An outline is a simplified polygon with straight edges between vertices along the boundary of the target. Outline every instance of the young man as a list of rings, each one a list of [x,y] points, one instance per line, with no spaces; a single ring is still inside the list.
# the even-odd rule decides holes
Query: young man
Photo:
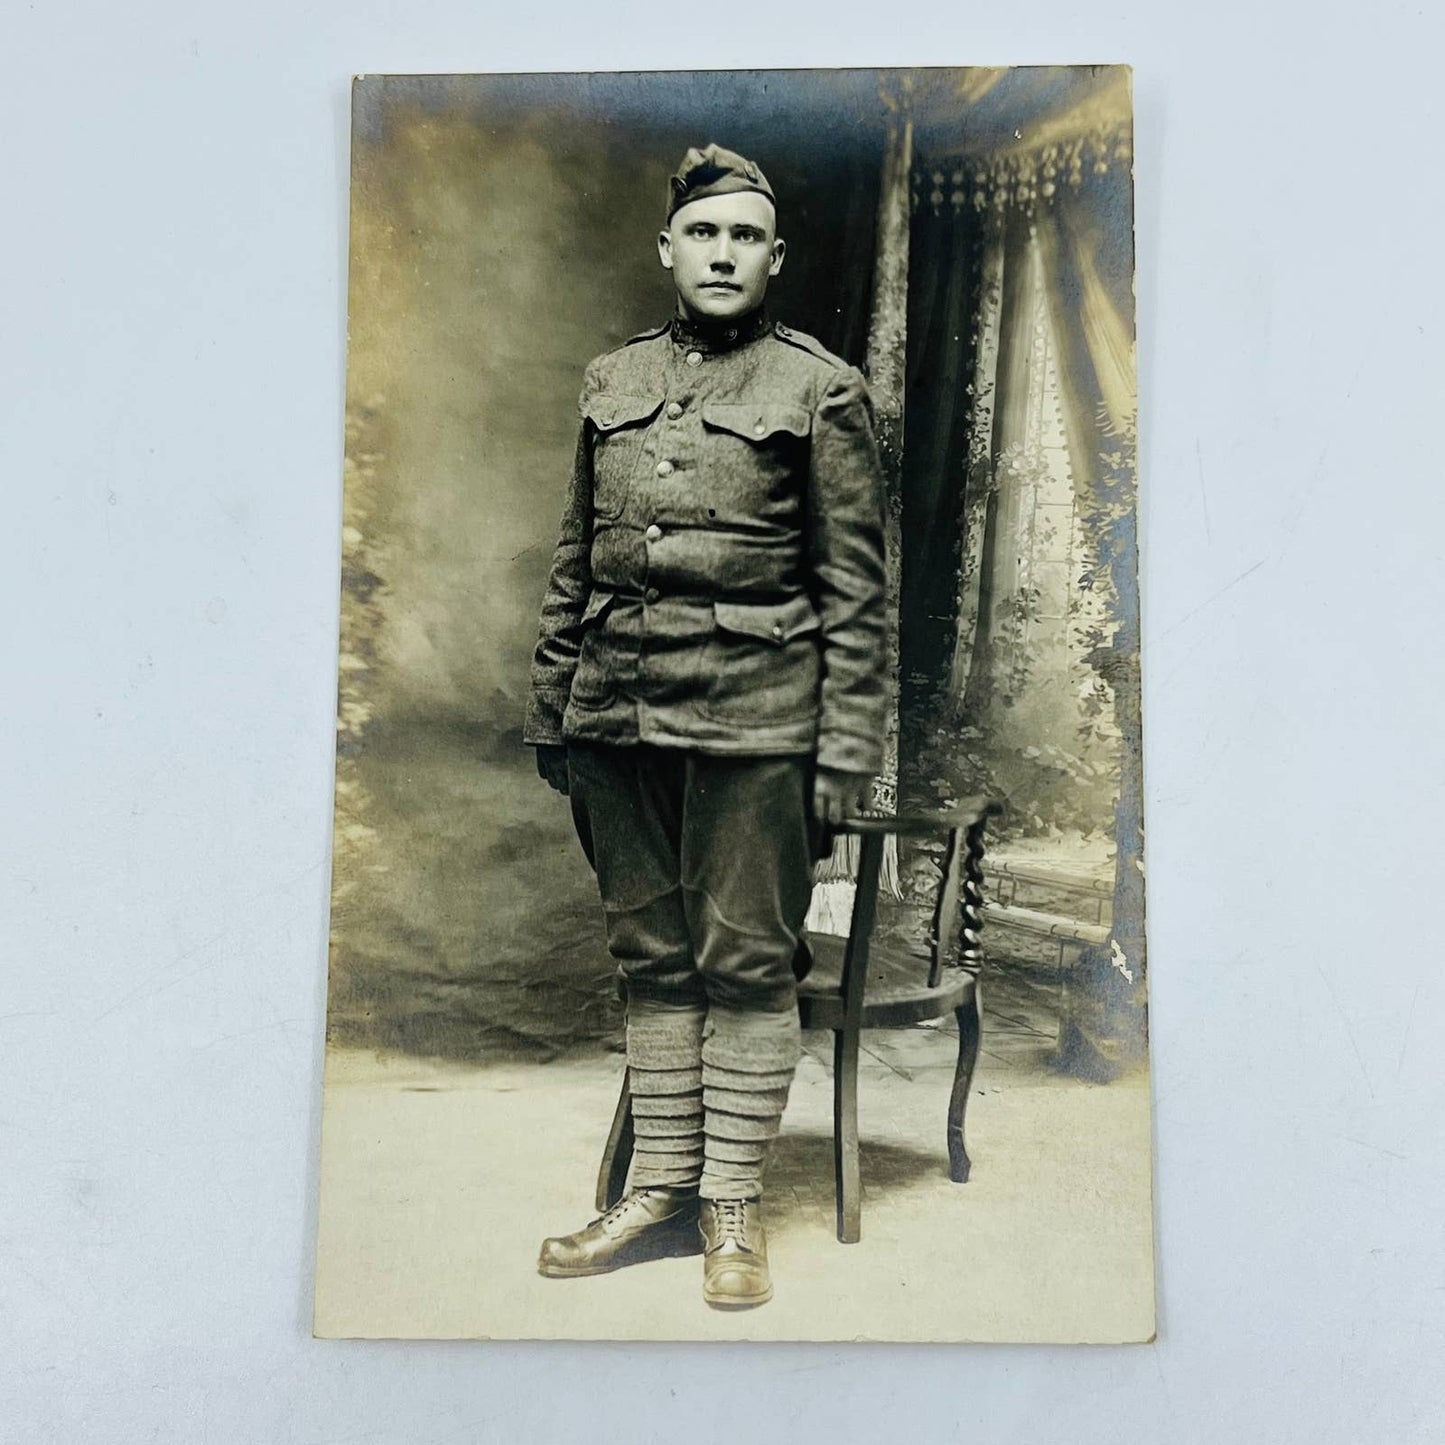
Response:
[[[544,1241],[538,1268],[549,1277],[574,1277],[703,1247],[705,1300],[722,1308],[763,1304],[772,1294],[759,1202],[766,1149],[778,1130],[800,1047],[793,965],[825,829],[854,810],[883,757],[885,629],[882,481],[864,377],[808,336],[770,321],[763,300],[784,259],[772,188],[754,162],[712,145],[689,151],[670,183],[667,223],[656,244],[678,292],[675,316],[586,367],[574,474],[542,610],[526,729],[542,778],[570,798],[580,837],[598,878],[610,952],[618,963],[627,1003],[626,1044],[637,1142],[629,1195],[577,1233]]]

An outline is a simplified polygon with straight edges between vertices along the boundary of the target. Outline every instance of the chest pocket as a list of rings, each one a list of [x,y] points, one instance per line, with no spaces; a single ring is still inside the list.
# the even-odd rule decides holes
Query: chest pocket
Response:
[[[598,393],[584,399],[582,411],[594,429],[593,450],[593,503],[596,516],[612,520],[620,515],[626,503],[634,475],[643,463],[649,426],[662,404],[662,395]]]
[[[703,404],[702,417],[705,426],[712,430],[730,434],[756,445],[775,445],[784,443],[790,438],[804,438],[810,433],[810,413],[803,408],[768,402],[709,402]]]

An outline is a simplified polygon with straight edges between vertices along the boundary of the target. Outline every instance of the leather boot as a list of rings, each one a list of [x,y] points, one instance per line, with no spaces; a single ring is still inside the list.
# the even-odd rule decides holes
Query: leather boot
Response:
[[[697,1192],[660,1186],[635,1189],[605,1213],[579,1231],[565,1236],[547,1238],[542,1244],[538,1267],[541,1274],[553,1278],[580,1277],[604,1273],[647,1260],[695,1254],[701,1249],[697,1234],[698,1200]]]
[[[759,1200],[702,1200],[698,1229],[704,1243],[704,1299],[709,1305],[724,1309],[743,1309],[766,1303],[773,1295]]]

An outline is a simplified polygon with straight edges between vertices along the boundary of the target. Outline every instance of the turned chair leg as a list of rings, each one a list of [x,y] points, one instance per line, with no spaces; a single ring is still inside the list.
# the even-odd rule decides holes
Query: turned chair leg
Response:
[[[629,1078],[625,1068],[618,1102],[606,1144],[597,1181],[596,1206],[599,1212],[604,1212],[618,1202],[623,1196],[632,1159],[635,1141]]]
[[[861,1197],[857,1103],[859,1035],[846,1029],[834,1031],[834,1136],[837,1236],[840,1242],[849,1243],[858,1242],[861,1236]]]
[[[948,1107],[947,1137],[950,1177],[954,1182],[963,1183],[968,1181],[971,1164],[966,1148],[964,1131],[966,1108],[981,1041],[981,1019],[979,994],[976,987],[971,998],[955,1010],[959,1031],[959,1049],[954,1082]]]

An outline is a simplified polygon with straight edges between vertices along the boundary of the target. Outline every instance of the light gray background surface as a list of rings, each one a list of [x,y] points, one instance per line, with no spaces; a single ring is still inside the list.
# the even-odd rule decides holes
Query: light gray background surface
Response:
[[[0,338],[3,696],[0,706],[0,1441],[292,1442],[965,1440],[1034,1442],[1435,1441],[1445,1436],[1441,1010],[1445,992],[1429,906],[1440,868],[1442,654],[1441,338],[1438,19],[1417,5],[1151,5],[662,7],[296,4],[10,5],[0,20]],[[351,72],[1088,61],[1136,65],[1148,845],[1161,1296],[1160,1342],[1128,1349],[654,1347],[312,1343],[308,1331],[322,1018],[340,502],[347,88]],[[744,1435],[729,1404],[757,1411]]]

